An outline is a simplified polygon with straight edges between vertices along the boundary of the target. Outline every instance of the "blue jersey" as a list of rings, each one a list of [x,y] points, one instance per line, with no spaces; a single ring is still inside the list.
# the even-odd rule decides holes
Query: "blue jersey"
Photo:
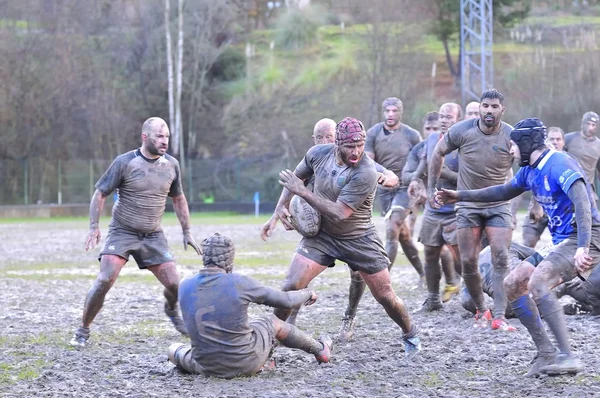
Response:
[[[580,179],[585,182],[592,211],[593,225],[600,223],[600,215],[596,207],[589,185],[586,180],[585,175],[578,163],[565,153],[549,150],[543,157],[535,168],[528,166],[521,167],[511,181],[513,186],[532,191],[533,196],[543,208],[548,216],[548,227],[552,237],[553,244],[558,244],[575,232],[575,211],[574,206],[567,193],[574,182]]]

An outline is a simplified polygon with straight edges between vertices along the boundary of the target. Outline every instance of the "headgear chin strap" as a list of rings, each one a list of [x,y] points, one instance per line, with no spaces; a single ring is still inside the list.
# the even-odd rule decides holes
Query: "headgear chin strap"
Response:
[[[547,130],[545,125],[537,118],[528,118],[520,121],[515,125],[511,133],[510,138],[518,146],[520,154],[520,166],[529,166],[531,153],[545,145],[546,133]]]
[[[353,143],[366,140],[366,134],[364,126],[359,120],[350,117],[346,117],[336,125],[336,145],[340,146],[347,143]]]

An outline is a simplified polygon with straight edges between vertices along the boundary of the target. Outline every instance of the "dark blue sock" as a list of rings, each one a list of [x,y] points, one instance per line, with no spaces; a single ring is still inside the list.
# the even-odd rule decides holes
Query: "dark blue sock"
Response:
[[[510,302],[513,311],[520,321],[526,328],[530,334],[539,352],[554,352],[555,349],[545,329],[536,304],[527,293],[526,294]]]

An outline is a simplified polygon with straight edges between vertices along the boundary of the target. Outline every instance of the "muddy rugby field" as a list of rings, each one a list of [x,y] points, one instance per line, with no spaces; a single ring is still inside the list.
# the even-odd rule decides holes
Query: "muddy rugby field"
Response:
[[[360,306],[353,340],[343,345],[335,345],[332,363],[318,365],[312,355],[280,347],[274,353],[276,368],[251,378],[221,380],[179,373],[167,360],[167,348],[172,342],[185,341],[173,328],[163,312],[162,288],[149,271],[139,271],[134,262],[128,263],[107,298],[104,307],[92,326],[91,345],[82,350],[72,349],[67,343],[80,320],[84,298],[96,275],[98,247],[92,253],[82,250],[88,222],[84,218],[52,220],[0,220],[0,396],[145,397],[185,396],[206,397],[557,397],[600,397],[600,319],[588,315],[568,316],[568,323],[574,348],[586,363],[586,370],[580,375],[533,379],[523,378],[534,355],[534,346],[524,328],[515,320],[519,332],[511,333],[472,329],[472,316],[454,299],[439,313],[413,316],[422,331],[423,353],[411,363],[404,360],[400,331],[367,291]],[[267,244],[259,239],[259,230],[266,217],[194,215],[192,231],[198,241],[217,231],[232,238],[236,244],[236,271],[251,276],[276,289],[283,279],[299,234],[279,229]],[[336,335],[346,304],[350,273],[345,265],[340,264],[322,274],[311,284],[320,296],[316,304],[301,311],[297,326],[317,336],[324,332]],[[407,303],[412,311],[419,308],[425,296],[424,292],[415,290],[418,275],[400,254],[392,275],[394,289]],[[192,250],[183,251],[180,230],[174,215],[165,217],[164,228],[183,277],[192,275],[202,264]],[[271,312],[265,307],[251,305],[251,315],[256,316]],[[102,219],[101,226],[105,238],[108,219]],[[383,233],[382,219],[376,218],[378,229]],[[520,227],[514,237],[520,238]]]

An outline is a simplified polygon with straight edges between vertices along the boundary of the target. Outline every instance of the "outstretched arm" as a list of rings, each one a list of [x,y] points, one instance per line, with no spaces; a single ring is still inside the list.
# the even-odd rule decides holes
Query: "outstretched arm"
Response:
[[[450,190],[442,188],[442,190],[435,193],[434,201],[437,209],[443,204],[454,203],[458,201],[484,202],[503,201],[511,199],[525,192],[522,188],[513,186],[512,182],[507,182],[507,183],[476,190]]]
[[[264,288],[267,290],[267,294],[262,304],[277,308],[291,309],[299,306],[303,304],[308,305],[312,304],[317,300],[317,295],[313,291],[306,289],[295,291],[288,291],[286,292],[277,290],[270,288]]]

